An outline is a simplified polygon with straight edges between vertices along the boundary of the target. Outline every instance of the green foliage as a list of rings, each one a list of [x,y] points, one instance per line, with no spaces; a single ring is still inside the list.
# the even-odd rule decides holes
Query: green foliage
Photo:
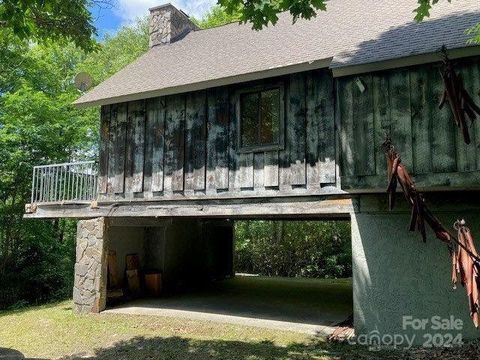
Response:
[[[338,278],[351,276],[351,253],[350,226],[348,222],[330,221],[240,221],[235,224],[235,239],[236,243],[235,256],[236,272],[254,273],[267,276],[308,277],[313,278]]]
[[[468,29],[467,29],[466,33],[471,36],[471,39],[469,39],[469,43],[474,44],[480,44],[480,21],[479,23],[472,27]]]
[[[139,18],[135,24],[131,26],[121,28],[115,35],[106,35],[100,46],[100,48],[97,52],[89,54],[86,58],[77,68],[78,71],[85,71],[92,76],[96,84],[101,82],[126,66],[135,60],[149,49],[149,38],[148,17]]]
[[[419,22],[424,20],[425,18],[430,16],[430,11],[434,5],[440,1],[438,0],[417,0],[418,6],[415,10],[415,20]],[[466,30],[466,34],[471,35],[471,37],[467,43],[474,44],[480,44],[480,22],[474,26]],[[451,0],[443,0],[446,1],[451,2]]]
[[[18,38],[13,35],[11,31],[4,30],[0,30],[0,94],[2,94],[12,90],[18,87],[24,69],[29,67],[29,60],[24,55],[29,49],[28,43],[20,41]]]
[[[429,17],[432,6],[439,2],[439,0],[417,0],[418,6],[415,10],[416,15],[415,16],[415,20],[420,22],[420,21],[424,20],[425,17]],[[451,2],[451,0],[447,0],[445,1]]]
[[[28,304],[33,304],[58,299],[63,299],[71,295],[71,291],[73,284],[73,274],[75,234],[75,222],[70,220],[63,220],[50,222],[44,221],[23,221],[17,218],[17,226],[14,227],[16,240],[14,253],[7,257],[2,253],[1,262],[3,268],[0,274],[0,281],[2,288],[0,295],[0,309],[7,307],[16,308]]]
[[[253,0],[249,1],[235,0],[218,0],[218,4],[222,6],[229,15],[240,13],[239,20],[244,23],[251,22],[254,30],[259,30],[271,23],[275,25],[278,20],[278,13],[285,11],[289,11],[293,18],[294,23],[299,18],[311,19],[316,16],[316,11],[326,11],[327,0]]]
[[[225,9],[218,5],[215,5],[206,13],[202,19],[197,19],[193,17],[191,19],[196,25],[203,29],[215,27],[234,22],[238,22],[241,18],[241,14],[238,9],[234,9],[228,13]]]
[[[88,7],[93,3],[88,0],[0,0],[0,28],[10,29],[14,35],[23,40],[27,39],[42,40],[53,40],[57,41],[62,39],[72,41],[79,47],[86,51],[90,51],[96,49],[96,43],[94,37],[96,30],[93,24],[93,20]]]
[[[64,296],[71,291],[71,281],[74,258],[72,254],[74,234],[72,222],[62,221],[24,221],[22,217],[25,203],[29,202],[32,169],[35,165],[85,158],[93,155],[97,137],[97,112],[76,110],[71,104],[78,95],[72,81],[77,65],[85,55],[72,44],[27,44],[8,35],[8,31],[2,30],[12,40],[7,51],[0,51],[0,56],[11,62],[14,75],[7,71],[0,76],[0,159],[0,264],[0,281],[2,288],[0,299],[0,308],[24,302],[36,302]]]
[[[0,217],[0,283],[2,287],[0,294],[0,308],[50,300],[71,295],[74,258],[75,221],[26,221],[22,219],[25,204],[29,202],[32,168],[36,165],[97,158],[99,109],[78,110],[71,104],[80,94],[73,84],[74,75],[83,70],[93,75],[97,83],[108,77],[148,50],[148,32],[146,20],[142,19],[133,28],[123,28],[114,36],[107,36],[97,52],[86,54],[73,43],[45,41],[37,44],[21,39],[9,29],[0,29],[0,115]]]

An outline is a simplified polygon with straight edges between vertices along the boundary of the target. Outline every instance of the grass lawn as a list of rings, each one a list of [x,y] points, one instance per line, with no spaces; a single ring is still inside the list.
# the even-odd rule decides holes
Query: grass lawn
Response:
[[[5,348],[19,350],[26,358],[35,359],[116,359],[143,359],[196,360],[211,359],[216,360],[317,359],[410,359],[419,360],[476,359],[480,358],[480,342],[469,343],[462,348],[429,350],[421,349],[405,352],[372,352],[360,347],[326,343],[323,339],[297,333],[234,325],[227,325],[205,321],[180,319],[165,317],[104,314],[75,315],[72,311],[72,302],[67,301],[59,303],[16,310],[0,312],[0,359],[4,359]]]
[[[344,345],[334,345],[325,343],[322,339],[296,333],[233,325],[227,325],[204,321],[179,319],[163,317],[105,314],[75,315],[72,311],[72,302],[66,301],[59,303],[4,312],[0,312],[0,348],[9,348],[18,350],[28,358],[45,359],[59,358],[66,359],[94,358],[99,359],[220,359],[240,359],[244,360],[267,359],[331,359],[384,358],[378,353],[372,353],[360,348]]]
[[[73,312],[71,301],[0,312],[0,359],[5,359],[5,349],[17,350],[27,358],[42,359],[112,359],[226,360],[309,359],[453,359],[480,359],[480,342],[471,343],[461,348],[429,350],[419,349],[406,352],[375,352],[359,346],[327,343],[324,338],[303,333],[226,323],[213,322],[208,320],[160,316],[148,316],[111,313],[77,315]],[[320,281],[249,278],[239,278],[234,281],[226,281],[221,284],[197,293],[183,294],[165,300],[170,306],[205,311],[224,311],[228,309],[235,314],[249,313],[254,318],[277,318],[281,315],[287,319],[315,317],[315,313],[322,312],[333,315],[348,314],[351,309],[351,285],[349,280],[326,280]],[[198,308],[202,304],[210,307]],[[275,313],[271,308],[279,308]],[[294,317],[291,312],[299,312]]]

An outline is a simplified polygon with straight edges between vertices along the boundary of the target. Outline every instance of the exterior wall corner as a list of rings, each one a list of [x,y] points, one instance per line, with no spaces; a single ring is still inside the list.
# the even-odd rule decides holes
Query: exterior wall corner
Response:
[[[425,244],[418,233],[408,231],[410,216],[407,204],[399,198],[398,209],[388,212],[386,197],[382,196],[361,196],[360,203],[363,199],[363,210],[352,213],[352,262],[355,335],[372,339],[376,336],[407,336],[413,339],[415,345],[422,345],[428,337],[437,334],[444,335],[449,332],[455,337],[460,334],[464,340],[478,338],[478,333],[469,317],[468,300],[463,287],[458,286],[456,290],[452,290],[451,279],[451,261],[448,250],[445,244],[436,239],[432,231],[427,230],[428,237]],[[480,208],[465,201],[456,205],[448,204],[447,209],[435,205],[432,209],[444,224],[451,224],[457,218],[465,218],[474,234],[480,234],[480,223],[478,219]],[[453,318],[461,320],[463,326],[458,330],[439,330],[433,328],[433,316],[445,320]],[[414,328],[405,322],[409,318],[427,321],[426,327],[421,329]],[[436,197],[430,193],[430,203],[442,202],[443,196]]]

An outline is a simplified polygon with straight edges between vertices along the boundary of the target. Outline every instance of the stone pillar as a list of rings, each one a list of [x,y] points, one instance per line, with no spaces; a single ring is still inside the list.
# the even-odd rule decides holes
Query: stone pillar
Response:
[[[187,15],[170,4],[166,4],[156,7],[150,8],[149,30],[150,36],[150,47],[172,43],[182,38],[191,31],[199,29],[196,25],[192,23]]]
[[[354,317],[355,334],[370,337],[372,342],[380,337],[386,336],[386,341],[392,336],[413,338],[414,344],[421,345],[428,341],[430,336],[436,335],[441,340],[447,333],[455,337],[460,333],[463,339],[476,338],[479,334],[473,325],[469,315],[468,302],[464,287],[460,285],[453,291],[451,281],[451,262],[447,246],[436,238],[430,229],[426,230],[428,234],[427,243],[422,242],[420,234],[408,231],[410,216],[408,207],[399,194],[397,210],[388,212],[386,196],[361,196],[359,208],[352,216],[352,242]],[[480,232],[479,209],[463,204],[454,204],[447,202],[444,207],[430,207],[446,226],[451,226],[457,217],[464,217],[476,238],[476,243],[480,245]],[[437,329],[431,319],[436,316],[443,320],[457,319],[462,322],[461,329]],[[427,320],[424,327],[413,326],[409,319]],[[429,205],[435,200],[434,195],[429,195]],[[437,203],[444,203],[440,195]]]
[[[105,309],[106,303],[107,271],[107,244],[108,240],[107,235],[105,218],[97,218],[89,220],[82,220],[78,222],[77,230],[76,256],[74,285],[73,292],[73,299],[76,312],[81,313],[97,313]]]

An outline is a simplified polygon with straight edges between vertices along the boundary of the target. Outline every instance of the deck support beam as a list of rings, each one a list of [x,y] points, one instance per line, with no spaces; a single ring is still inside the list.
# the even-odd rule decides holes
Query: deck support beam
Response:
[[[196,218],[228,218],[233,219],[237,218],[292,217],[338,217],[349,218],[350,214],[354,211],[355,201],[347,196],[325,196],[321,197],[302,197],[235,199],[199,201],[127,201],[111,203],[83,204],[50,204],[38,205],[33,212],[24,215],[24,218],[92,218],[97,217],[118,218],[173,218],[177,217]]]

